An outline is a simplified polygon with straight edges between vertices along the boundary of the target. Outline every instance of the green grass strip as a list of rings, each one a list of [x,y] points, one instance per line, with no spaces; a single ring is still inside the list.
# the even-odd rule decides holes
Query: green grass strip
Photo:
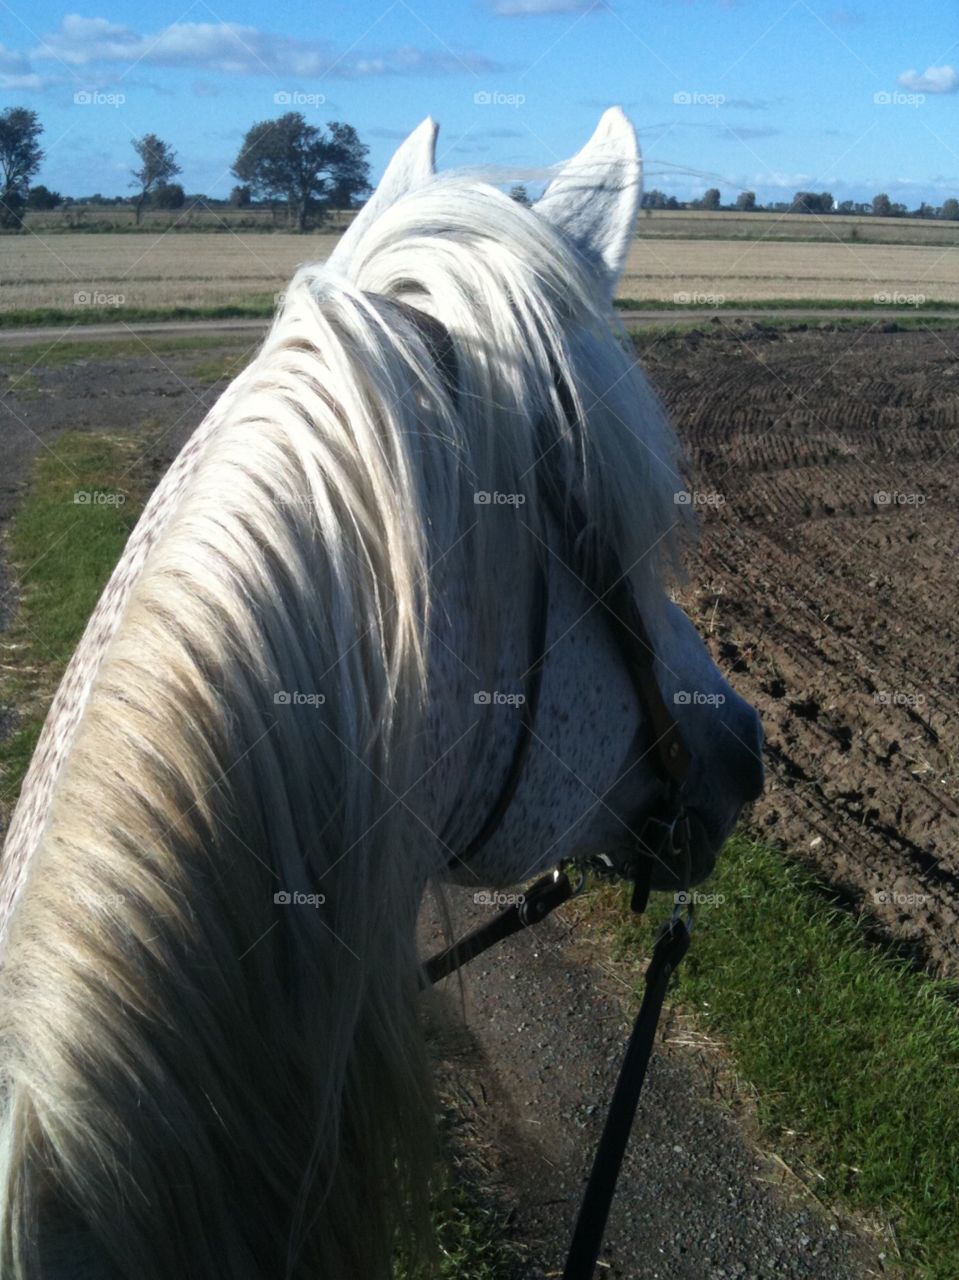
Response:
[[[181,334],[150,333],[146,338],[114,335],[102,338],[77,339],[58,335],[55,339],[0,347],[0,367],[10,372],[10,391],[19,396],[24,377],[16,371],[43,368],[61,368],[77,362],[103,363],[136,358],[147,360],[158,356],[193,355],[202,352],[250,352],[250,359],[259,342],[258,335],[246,331],[212,335],[199,333]]]
[[[127,305],[112,307],[47,307],[0,311],[0,328],[12,329],[37,326],[56,325],[70,326],[103,325],[153,321],[270,318],[277,308],[273,294],[252,296],[241,302],[223,304],[177,305],[154,307]]]
[[[248,299],[224,304],[100,307],[49,307],[0,311],[0,329],[10,329],[51,326],[77,326],[191,320],[270,319],[276,310],[275,297],[271,295],[251,295]],[[721,305],[702,303],[683,303],[670,300],[625,298],[614,300],[617,310],[672,311],[696,314],[729,311],[768,311],[772,312],[850,310],[894,312],[905,316],[926,311],[959,313],[959,302],[925,299],[921,304],[889,303],[878,304],[867,300],[825,299],[820,298],[743,300],[727,297]]]
[[[37,456],[30,485],[13,521],[6,552],[20,596],[18,612],[4,639],[6,657],[2,687],[4,703],[16,706],[19,716],[12,735],[0,743],[0,788],[5,806],[12,805],[41,729],[48,702],[133,526],[143,500],[143,475],[137,464],[139,443],[124,439],[73,433],[63,435]]]
[[[613,306],[618,310],[704,312],[720,314],[724,311],[820,311],[843,310],[870,312],[893,312],[904,315],[925,311],[959,313],[959,302],[925,299],[920,303],[877,303],[870,300],[831,298],[798,298],[743,300],[723,295],[723,303],[691,303],[660,299],[616,298]]]
[[[675,997],[729,1046],[737,1072],[757,1088],[759,1118],[774,1150],[794,1152],[826,1180],[817,1186],[819,1197],[889,1220],[911,1273],[933,1280],[957,1280],[959,1263],[959,1018],[956,983],[932,980],[885,947],[867,941],[862,923],[840,907],[810,875],[775,850],[735,837],[727,846],[697,908],[692,945],[679,975]],[[615,927],[621,952],[635,956],[649,949],[653,927],[644,920]],[[663,895],[653,895],[648,916],[654,923],[666,917],[673,903]],[[628,916],[628,895],[615,890],[621,910]]]

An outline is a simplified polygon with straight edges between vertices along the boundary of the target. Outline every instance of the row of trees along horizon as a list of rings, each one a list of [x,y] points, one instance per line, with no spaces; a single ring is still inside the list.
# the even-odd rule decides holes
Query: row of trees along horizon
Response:
[[[0,227],[19,229],[28,209],[52,209],[86,203],[132,205],[138,225],[144,208],[179,209],[191,204],[250,206],[256,200],[286,207],[289,222],[301,231],[333,209],[350,209],[370,192],[368,149],[351,125],[331,120],[325,130],[308,123],[301,113],[291,112],[276,119],[257,122],[247,132],[230,172],[239,181],[227,202],[200,196],[188,196],[175,180],[182,170],[173,147],[153,132],[132,140],[135,159],[130,171],[133,195],[110,198],[99,195],[80,201],[31,183],[45,156],[40,140],[43,129],[36,112],[25,108],[9,108],[0,114]]]
[[[201,207],[272,208],[275,223],[277,212],[286,209],[287,223],[301,231],[322,223],[331,210],[351,210],[370,193],[368,150],[352,125],[330,120],[325,131],[308,123],[299,111],[256,123],[247,132],[230,172],[238,181],[227,200],[187,193],[175,179],[182,171],[173,147],[153,132],[132,140],[136,160],[130,170],[133,195],[70,197],[31,183],[45,156],[40,141],[43,127],[35,110],[15,106],[0,112],[0,229],[21,229],[26,211],[83,206],[132,206],[138,226],[144,208],[172,210]],[[847,200],[837,203],[830,192],[797,191],[791,201],[759,204],[754,191],[741,191],[733,204],[722,205],[720,189],[712,187],[701,198],[685,202],[656,189],[644,193],[641,206],[649,216],[655,211],[697,209],[715,212],[763,212],[917,218],[959,221],[959,200],[950,197],[937,207],[923,201],[915,211],[879,192],[869,203]],[[509,193],[513,198],[529,204],[526,187],[517,183]]]

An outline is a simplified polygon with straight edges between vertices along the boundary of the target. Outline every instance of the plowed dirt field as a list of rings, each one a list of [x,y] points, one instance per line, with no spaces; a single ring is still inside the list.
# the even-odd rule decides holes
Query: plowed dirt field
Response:
[[[784,332],[716,324],[707,332],[638,339],[639,354],[673,416],[690,460],[689,491],[704,515],[702,538],[683,598],[717,657],[765,719],[770,782],[752,823],[766,836],[812,861],[828,879],[864,906],[882,931],[902,940],[943,974],[959,974],[959,775],[957,771],[957,553],[959,542],[959,335],[953,332]]]

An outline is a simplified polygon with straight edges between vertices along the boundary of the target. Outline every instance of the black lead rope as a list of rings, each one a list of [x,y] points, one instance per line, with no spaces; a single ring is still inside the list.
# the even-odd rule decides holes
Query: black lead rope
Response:
[[[432,957],[423,967],[429,984],[436,983],[500,941],[541,921],[559,906],[577,893],[580,886],[573,886],[564,872],[553,872],[535,882],[523,895],[523,901],[509,906],[489,923],[467,934],[447,949]]]
[[[591,1280],[599,1254],[608,1216],[655,1039],[655,1033],[670,979],[688,949],[690,938],[688,922],[675,914],[663,927],[657,939],[645,977],[646,988],[621,1067],[572,1238],[562,1280]]]

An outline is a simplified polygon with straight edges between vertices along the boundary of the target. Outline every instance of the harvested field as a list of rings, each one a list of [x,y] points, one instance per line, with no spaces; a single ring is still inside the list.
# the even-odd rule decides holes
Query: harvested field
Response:
[[[619,290],[621,297],[721,306],[725,302],[808,299],[849,301],[899,305],[925,301],[951,302],[959,300],[959,248],[877,244],[744,242],[645,238],[642,234],[634,243]]]
[[[108,234],[0,237],[0,311],[46,307],[94,311],[105,319],[122,319],[125,307],[214,306],[270,298],[284,287],[299,263],[326,258],[337,239],[336,235],[157,233],[152,235]],[[78,292],[93,300],[75,303]]]
[[[300,262],[325,259],[336,240],[336,235],[172,232],[148,234],[40,234],[0,237],[0,312],[40,308],[95,311],[99,317],[122,317],[125,308],[210,307],[273,299]],[[659,238],[649,234],[652,223],[642,220],[619,289],[620,297],[711,306],[769,300],[833,300],[903,306],[917,301],[959,303],[959,224],[942,224],[937,229],[956,227],[931,244],[850,243],[836,239],[821,243],[691,238]],[[95,300],[74,303],[77,292]]]
[[[959,222],[949,220],[831,214],[826,216],[763,211],[749,212],[688,210],[645,210],[640,215],[638,232],[642,237],[731,239],[792,240],[834,242],[843,241],[947,246],[959,243]],[[656,185],[655,178],[649,178],[646,185],[650,189]]]
[[[949,246],[959,242],[959,222],[949,220],[833,214],[827,216],[774,212],[753,212],[656,209],[641,212],[638,233],[646,238],[858,242]],[[69,234],[74,231],[99,232],[114,230],[128,234],[150,234],[169,230],[177,233],[251,230],[269,234],[283,231],[289,226],[286,208],[271,209],[258,206],[246,208],[198,206],[176,210],[143,209],[139,228],[132,206],[98,205],[76,205],[49,211],[28,210],[25,227],[32,233]],[[340,230],[356,216],[353,211],[331,211],[323,225]],[[646,185],[650,190],[657,185],[656,176],[650,175]]]
[[[942,973],[959,975],[959,770],[957,766],[956,547],[959,536],[959,337],[954,333],[786,333],[749,328],[738,334],[717,324],[715,334],[641,339],[640,355],[673,414],[690,457],[692,490],[701,496],[704,533],[685,603],[740,692],[762,711],[771,777],[753,820],[764,836],[805,857],[879,921],[888,934],[904,941]]]

